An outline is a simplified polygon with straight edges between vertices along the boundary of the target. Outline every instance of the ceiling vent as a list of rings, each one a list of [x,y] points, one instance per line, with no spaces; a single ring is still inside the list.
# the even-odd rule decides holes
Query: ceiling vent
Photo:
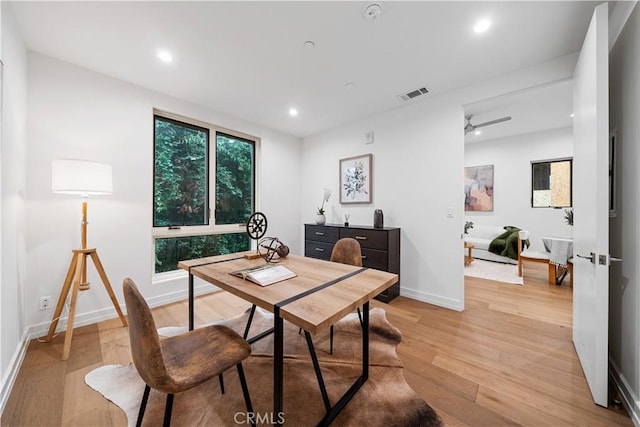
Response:
[[[427,94],[429,91],[426,87],[422,87],[422,88],[417,89],[401,95],[398,95],[399,98],[404,101],[408,101],[416,98],[417,97]]]

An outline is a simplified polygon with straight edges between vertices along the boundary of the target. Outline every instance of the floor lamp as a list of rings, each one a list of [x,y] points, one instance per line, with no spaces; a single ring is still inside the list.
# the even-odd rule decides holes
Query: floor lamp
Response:
[[[87,279],[87,257],[91,258],[107,292],[125,328],[127,323],[103,267],[95,248],[87,248],[87,202],[89,195],[110,195],[112,191],[112,169],[110,165],[82,160],[53,160],[52,165],[52,191],[56,193],[69,194],[82,197],[81,248],[72,250],[73,255],[57,303],[45,342],[49,342],[53,340],[57,325],[70,290],[71,290],[71,299],[62,356],[62,360],[68,360],[73,330],[75,311],[78,292],[87,290],[91,287]]]

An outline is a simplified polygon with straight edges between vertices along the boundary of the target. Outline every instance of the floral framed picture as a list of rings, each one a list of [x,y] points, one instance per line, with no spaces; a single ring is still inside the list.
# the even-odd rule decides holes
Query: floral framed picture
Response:
[[[365,154],[359,156],[351,157],[339,160],[340,186],[340,204],[364,204],[372,202],[372,154]]]

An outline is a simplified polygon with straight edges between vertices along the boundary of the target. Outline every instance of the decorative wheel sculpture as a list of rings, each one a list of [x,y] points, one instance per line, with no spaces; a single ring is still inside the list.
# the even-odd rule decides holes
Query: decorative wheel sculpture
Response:
[[[258,240],[262,238],[266,234],[267,226],[267,218],[263,213],[259,212],[254,212],[249,218],[247,222],[247,233],[251,239]]]
[[[278,262],[289,254],[289,250],[288,246],[284,245],[277,237],[266,237],[258,242],[258,252],[265,261],[269,263],[274,262]]]
[[[262,237],[265,235],[267,228],[267,218],[262,212],[254,212],[249,218],[246,225],[246,232],[250,238],[257,241],[257,256],[250,256],[250,259],[261,257],[267,262],[277,262],[286,257],[289,253],[289,248],[285,245],[276,237]]]

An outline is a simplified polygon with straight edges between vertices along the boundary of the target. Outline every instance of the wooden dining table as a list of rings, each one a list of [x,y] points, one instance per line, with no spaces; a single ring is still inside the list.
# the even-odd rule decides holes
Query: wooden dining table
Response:
[[[250,251],[191,260],[181,261],[178,265],[189,273],[189,328],[194,329],[194,277],[199,278],[239,297],[274,314],[273,328],[247,340],[252,343],[270,333],[274,333],[273,350],[274,363],[273,418],[275,425],[279,425],[286,416],[283,399],[284,342],[283,321],[287,320],[305,331],[326,411],[325,416],[317,425],[329,425],[368,379],[369,360],[369,303],[376,295],[398,282],[398,275],[378,270],[341,264],[302,256],[290,255],[278,263],[295,272],[297,276],[268,286],[261,286],[230,274],[235,271],[265,265],[263,258],[254,258],[255,252]],[[318,361],[309,335],[324,332],[339,319],[363,306],[362,327],[362,374],[336,403],[331,404],[327,395]]]

